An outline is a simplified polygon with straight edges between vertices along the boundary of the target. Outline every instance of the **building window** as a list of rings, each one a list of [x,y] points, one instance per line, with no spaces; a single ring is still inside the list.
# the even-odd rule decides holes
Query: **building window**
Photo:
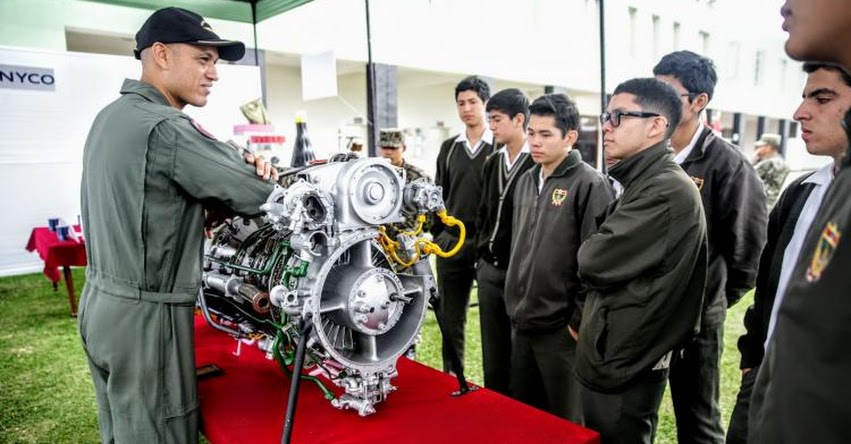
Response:
[[[702,45],[702,50],[704,55],[707,55],[709,53],[710,45],[710,36],[709,32],[705,31],[699,31],[699,34]]]
[[[740,42],[729,42],[727,50],[726,78],[736,78],[738,75],[738,69],[740,61]]]
[[[674,50],[679,50],[680,48],[680,30],[681,26],[679,22],[674,22],[673,25],[673,42]]]
[[[661,50],[660,47],[660,17],[657,15],[652,15],[653,49],[654,60],[659,58]]]
[[[637,15],[637,9],[633,7],[629,7],[629,52],[631,56],[636,56],[636,45],[637,37],[636,39]]]
[[[762,82],[764,68],[764,55],[765,57],[764,51],[757,51],[755,60],[754,79],[754,85],[757,86]]]

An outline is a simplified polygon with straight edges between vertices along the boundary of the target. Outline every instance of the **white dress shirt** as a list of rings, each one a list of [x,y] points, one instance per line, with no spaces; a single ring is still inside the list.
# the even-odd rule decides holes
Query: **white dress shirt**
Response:
[[[699,121],[697,129],[691,140],[687,146],[680,152],[675,154],[674,159],[677,164],[681,164],[687,159],[689,155],[692,151],[695,146],[698,139],[702,133],[704,127],[703,123]]]
[[[527,141],[525,141],[516,157],[512,161],[510,158],[507,146],[503,146],[500,150],[504,157],[504,164],[509,172],[519,159],[522,157],[520,154],[525,153],[530,153],[530,149]]]
[[[489,128],[485,127],[485,131],[483,132],[482,136],[478,142],[475,146],[471,146],[470,142],[466,135],[466,129],[459,134],[455,141],[456,142],[463,142],[465,147],[468,151],[471,157],[475,157],[475,155],[481,146],[485,143],[493,145],[493,134]]]
[[[801,183],[811,183],[815,185],[803,207],[794,229],[793,235],[784,252],[777,290],[769,321],[764,347],[767,349],[775,327],[780,306],[783,300],[790,280],[791,274],[798,259],[807,233],[820,207],[827,190],[834,177],[833,169],[835,164],[831,162],[818,170]]]

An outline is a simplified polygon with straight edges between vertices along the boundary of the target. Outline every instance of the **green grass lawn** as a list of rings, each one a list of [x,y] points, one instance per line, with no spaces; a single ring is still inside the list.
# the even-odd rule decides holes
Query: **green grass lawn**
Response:
[[[70,317],[67,297],[61,284],[59,292],[54,292],[48,280],[41,273],[22,276],[0,278],[0,443],[94,443],[98,441],[96,410],[91,380],[78,337],[75,319]],[[743,301],[729,311],[725,335],[725,352],[722,364],[721,398],[722,414],[726,424],[733,406],[739,382],[738,355],[735,342],[743,331],[742,320],[746,306],[752,302],[749,294]],[[481,385],[482,377],[478,308],[469,310],[465,364],[468,379]],[[440,335],[433,315],[430,311],[423,332],[423,341],[418,348],[418,360],[436,368],[442,368],[440,353]],[[676,443],[676,435],[670,398],[666,395],[662,405],[657,443]],[[75,269],[73,273],[78,295],[84,281],[83,269]]]
[[[76,320],[70,316],[68,299],[61,282],[59,291],[54,293],[50,282],[42,274],[0,278],[0,443],[98,443],[97,421],[93,387],[76,328]],[[75,269],[73,273],[78,293],[84,280],[83,269]]]

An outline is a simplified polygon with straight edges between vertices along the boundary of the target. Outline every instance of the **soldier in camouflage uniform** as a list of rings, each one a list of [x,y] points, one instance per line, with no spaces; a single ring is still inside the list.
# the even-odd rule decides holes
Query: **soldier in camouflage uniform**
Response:
[[[785,179],[789,172],[789,168],[779,152],[779,148],[781,140],[781,136],[777,134],[763,134],[755,144],[756,162],[754,166],[757,173],[764,184],[767,198],[766,202],[769,212],[780,195]]]
[[[425,178],[429,183],[433,180],[421,169],[404,160],[404,153],[406,150],[405,138],[402,129],[392,128],[389,129],[381,129],[380,134],[379,143],[380,153],[382,157],[390,160],[395,167],[404,168],[406,175],[406,183],[410,183],[421,178]],[[417,214],[411,214],[405,213],[406,218],[405,222],[389,225],[385,227],[388,235],[393,240],[400,231],[409,231],[417,229]],[[431,224],[428,217],[423,228],[423,233],[428,232]]]

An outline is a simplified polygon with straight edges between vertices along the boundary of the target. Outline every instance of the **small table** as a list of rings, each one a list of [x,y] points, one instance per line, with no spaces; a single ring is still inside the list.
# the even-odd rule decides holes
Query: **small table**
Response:
[[[55,292],[57,288],[57,284],[61,277],[57,267],[62,267],[70,304],[71,316],[76,317],[77,313],[77,307],[70,266],[87,266],[85,245],[82,240],[71,240],[59,241],[56,232],[51,231],[46,227],[37,227],[32,230],[26,249],[31,252],[35,250],[45,263],[43,272],[53,283]],[[79,226],[74,226],[74,230],[79,232]]]

